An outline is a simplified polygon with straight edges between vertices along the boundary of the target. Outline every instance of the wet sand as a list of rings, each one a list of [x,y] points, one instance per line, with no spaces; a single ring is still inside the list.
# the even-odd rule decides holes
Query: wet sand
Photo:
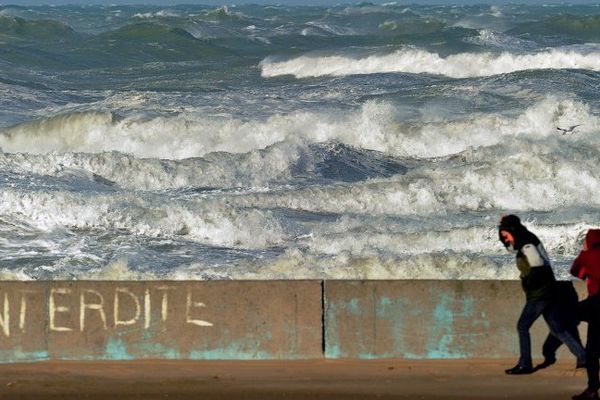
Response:
[[[574,370],[574,360],[566,360],[528,376],[506,376],[502,370],[514,364],[514,360],[457,360],[421,361],[388,359],[381,360],[243,361],[194,361],[48,362],[0,365],[0,399],[91,399],[96,400],[169,399],[372,399],[568,399],[585,387],[585,370]]]

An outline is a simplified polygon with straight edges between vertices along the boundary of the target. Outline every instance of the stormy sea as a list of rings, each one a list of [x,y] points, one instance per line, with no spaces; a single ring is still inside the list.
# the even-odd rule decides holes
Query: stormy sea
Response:
[[[518,279],[514,261],[498,241],[497,224],[502,214],[516,213],[544,243],[558,276],[566,277],[569,264],[580,249],[584,232],[600,222],[600,6],[582,5],[429,6],[359,3],[327,7],[305,6],[0,6],[0,279],[10,279]]]

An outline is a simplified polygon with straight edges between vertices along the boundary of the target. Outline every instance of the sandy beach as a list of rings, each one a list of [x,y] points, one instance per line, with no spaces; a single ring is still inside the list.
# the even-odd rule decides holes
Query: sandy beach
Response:
[[[574,369],[574,362],[568,359],[528,376],[506,376],[502,369],[512,366],[514,360],[457,360],[423,361],[389,359],[385,360],[367,360],[253,361],[162,361],[86,362],[54,361],[0,366],[0,399],[123,399],[383,399],[566,399],[585,388],[585,371]]]

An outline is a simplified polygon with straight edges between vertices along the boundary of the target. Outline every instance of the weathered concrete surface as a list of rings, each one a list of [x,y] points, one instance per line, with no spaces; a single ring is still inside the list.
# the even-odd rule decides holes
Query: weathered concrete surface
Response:
[[[326,281],[325,286],[325,337],[327,358],[356,358],[367,359],[392,357],[414,359],[503,358],[518,357],[518,339],[516,331],[516,322],[526,299],[518,281]],[[541,317],[532,328],[532,354],[540,357],[542,343],[549,332]],[[580,282],[577,287],[581,299],[585,290]],[[565,357],[568,353],[563,349],[560,354]]]
[[[284,281],[140,282],[113,282],[70,281],[66,282],[0,282],[0,363],[43,360],[222,359],[251,359],[255,360],[280,359],[357,358],[455,359],[460,358],[516,358],[518,351],[516,322],[524,301],[519,282],[504,281]],[[539,354],[547,329],[540,318],[532,330],[534,357]],[[578,285],[581,298],[586,289]],[[561,356],[569,354],[563,349]]]
[[[270,281],[258,282],[223,281],[213,282],[0,282],[0,362],[9,362],[54,359],[101,360],[154,359],[302,359],[322,357],[322,310],[321,283],[317,281]]]
[[[48,359],[47,307],[43,306],[47,301],[46,284],[27,282],[0,282],[0,362],[32,361]]]

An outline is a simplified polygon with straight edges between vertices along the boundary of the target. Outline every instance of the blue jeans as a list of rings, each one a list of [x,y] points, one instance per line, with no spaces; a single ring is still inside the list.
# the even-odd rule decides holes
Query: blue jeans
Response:
[[[543,316],[550,330],[551,334],[563,342],[576,357],[578,362],[585,363],[585,351],[581,344],[568,330],[566,325],[561,317],[560,311],[558,307],[547,300],[527,300],[517,324],[517,329],[519,336],[520,353],[519,366],[527,368],[532,368],[531,344],[529,329],[541,314]]]

